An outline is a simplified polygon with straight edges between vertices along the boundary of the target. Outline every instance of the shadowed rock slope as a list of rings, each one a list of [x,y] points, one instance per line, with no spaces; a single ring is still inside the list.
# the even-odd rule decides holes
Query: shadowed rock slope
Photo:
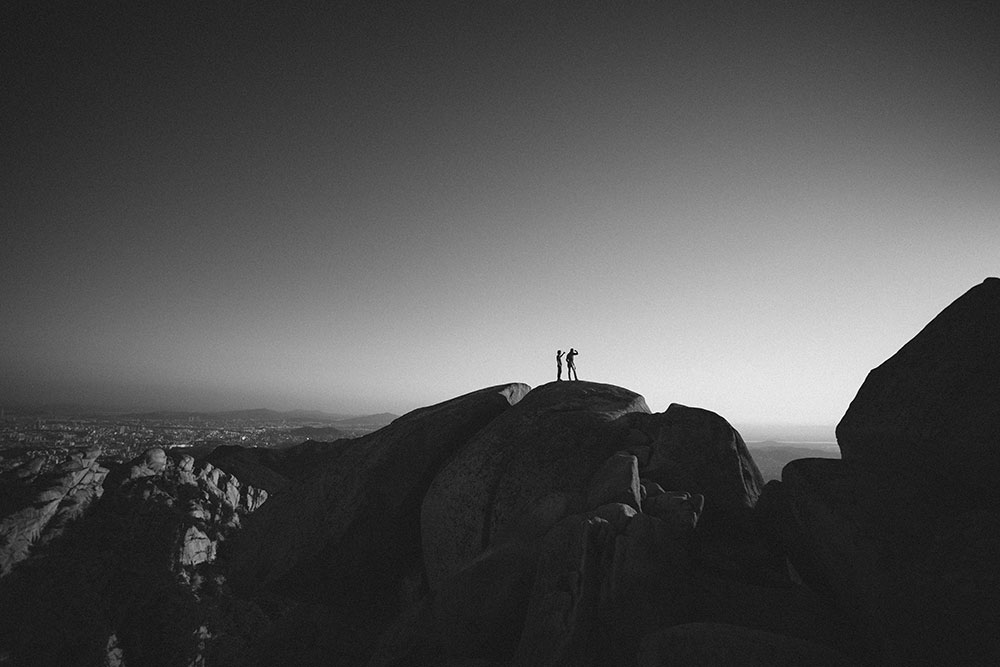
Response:
[[[803,459],[787,464],[780,483],[770,483],[761,502],[795,567],[806,583],[836,605],[858,628],[866,659],[874,664],[998,664],[1000,658],[1000,497],[994,488],[1000,453],[1000,280],[991,277],[952,303],[896,354],[870,373],[837,429],[843,460]]]
[[[316,605],[310,610],[298,609],[299,620],[289,625],[310,626],[315,623],[345,650],[344,661],[358,658],[386,618],[398,613],[406,585],[419,589],[422,584],[418,509],[428,486],[442,464],[486,425],[519,401],[531,388],[517,383],[488,388],[406,414],[377,432],[345,443],[337,452],[258,512],[229,556],[232,582],[246,595],[272,595]],[[267,654],[275,660],[292,660],[300,663],[322,658],[322,650],[311,652],[304,644],[288,648],[286,639],[278,638]]]
[[[952,476],[958,484],[994,487],[1000,470],[1000,295],[1000,278],[988,278],[953,302],[895,354],[870,373],[836,429],[843,460],[891,469],[930,473],[937,482]]]

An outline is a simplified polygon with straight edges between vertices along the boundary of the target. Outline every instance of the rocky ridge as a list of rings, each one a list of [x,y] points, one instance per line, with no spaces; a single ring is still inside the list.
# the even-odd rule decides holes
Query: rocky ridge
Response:
[[[42,460],[38,459],[27,463],[0,479],[0,572],[0,576],[8,575],[15,564],[27,558],[35,545],[43,545],[61,536],[71,523],[80,518],[93,501],[98,500],[103,492],[102,482],[109,471],[97,462],[102,449],[95,448],[74,454],[47,473],[42,472]]]

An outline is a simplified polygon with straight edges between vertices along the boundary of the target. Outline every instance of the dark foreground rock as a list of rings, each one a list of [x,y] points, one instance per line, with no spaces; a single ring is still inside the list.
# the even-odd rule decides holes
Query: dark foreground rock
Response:
[[[786,464],[780,481],[769,488],[762,518],[768,534],[784,545],[795,569],[807,585],[838,607],[857,631],[865,659],[873,664],[997,664],[1000,658],[1000,500],[994,485],[1000,469],[1000,280],[991,277],[949,305],[897,353],[869,374],[836,431],[844,460],[804,459]]]
[[[905,475],[885,475],[879,470],[841,461],[805,458],[786,465],[782,482],[790,513],[785,537],[793,564],[808,585],[828,596],[855,621],[869,652],[880,664],[988,664],[1000,657],[1000,574],[996,565],[1000,560],[1000,501],[995,497],[945,494]]]
[[[895,354],[870,373],[836,429],[843,460],[891,470],[904,470],[929,475],[937,482],[993,487],[1000,472],[1000,285],[1000,278],[988,278],[953,302]]]
[[[637,663],[639,667],[681,667],[691,665],[703,667],[799,667],[805,665],[816,667],[849,667],[858,663],[824,646],[781,635],[734,625],[707,623],[694,623],[668,628],[646,637],[639,651]]]

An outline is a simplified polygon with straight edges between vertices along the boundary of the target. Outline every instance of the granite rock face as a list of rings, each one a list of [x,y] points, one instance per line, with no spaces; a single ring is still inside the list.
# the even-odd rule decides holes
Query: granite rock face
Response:
[[[140,664],[144,665],[245,664],[249,642],[267,622],[253,603],[234,599],[224,592],[226,578],[215,562],[221,545],[238,530],[243,520],[267,500],[266,492],[247,485],[207,463],[196,463],[190,456],[172,457],[155,447],[106,478],[103,496],[63,537],[48,544],[43,557],[24,560],[0,585],[0,642],[13,664],[36,665],[77,664]]]
[[[487,658],[496,655],[510,655],[519,641],[534,578],[537,554],[532,545],[513,540],[485,553],[443,583],[433,599],[433,610],[438,632],[447,654]]]
[[[763,480],[740,434],[722,417],[707,410],[689,407],[674,403],[665,412],[648,415],[631,415],[628,420],[630,426],[646,436],[650,450],[649,462],[644,466],[643,477],[666,489],[681,490],[704,495],[706,513],[739,513],[753,508],[763,486]]]
[[[173,530],[175,545],[172,551],[175,556],[171,569],[213,561],[217,555],[220,543],[241,527],[243,520],[263,505],[269,496],[266,491],[241,483],[237,478],[206,462],[196,464],[193,458],[185,455],[174,461],[168,458],[161,448],[153,448],[133,462],[129,470],[129,478],[114,490],[116,503],[139,506],[149,503],[161,504],[173,510],[176,515],[177,525]]]
[[[74,454],[47,473],[43,473],[40,460],[29,462],[11,474],[8,479],[0,480],[0,493],[4,498],[5,511],[0,521],[0,576],[8,575],[15,564],[27,558],[35,545],[43,545],[59,537],[71,523],[80,518],[91,504],[103,494],[102,483],[109,470],[98,464],[101,448],[95,448]]]
[[[460,659],[523,666],[634,664],[641,638],[665,627],[702,620],[738,619],[753,624],[752,612],[741,614],[737,604],[727,605],[718,591],[763,591],[758,597],[777,607],[770,619],[790,619],[810,629],[809,618],[825,616],[826,606],[802,604],[797,585],[785,577],[781,583],[791,594],[771,594],[750,584],[705,586],[711,572],[699,526],[711,498],[714,502],[713,530],[717,533],[735,524],[751,530],[753,509],[762,485],[751,457],[738,433],[722,418],[708,411],[674,405],[664,414],[650,415],[641,397],[618,387],[574,382],[541,386],[481,431],[438,475],[426,496],[421,514],[427,577],[434,595],[412,609],[384,639],[372,665],[408,664],[417,658],[441,665]],[[738,532],[730,542],[715,539],[724,550],[745,538]]]
[[[843,460],[895,470],[903,468],[929,472],[938,480],[947,477],[958,483],[992,487],[1000,470],[1000,278],[988,278],[953,302],[889,359],[871,371],[836,429]]]
[[[630,391],[609,385],[586,382],[553,382],[532,390],[516,406],[493,421],[471,441],[438,473],[423,500],[421,519],[423,556],[430,588],[436,589],[443,580],[480,555],[530,503],[551,492],[584,493],[592,475],[623,443],[628,431],[615,421],[621,416],[636,411],[649,412],[643,397]]]
[[[788,595],[736,583],[707,586],[698,544],[699,518],[705,507],[705,495],[666,489],[645,477],[656,460],[653,439],[634,428],[634,418],[650,416],[626,411],[589,424],[605,435],[599,443],[626,447],[588,465],[591,474],[561,487],[537,473],[526,477],[546,480],[549,485],[519,485],[533,501],[515,507],[479,554],[453,573],[443,572],[431,602],[418,603],[382,640],[371,665],[401,665],[417,659],[445,665],[450,660],[479,660],[521,666],[634,664],[642,638],[663,628],[701,620],[738,620],[761,625],[753,616],[766,606],[771,620],[794,619],[795,630],[815,628],[827,609],[820,603],[803,604],[794,583],[787,581]],[[758,592],[763,604],[744,614],[718,591]],[[478,436],[503,451],[511,446],[493,430],[503,418],[516,416],[514,408]],[[545,461],[545,443],[524,437],[525,431],[499,431],[542,454],[532,461]],[[724,498],[739,498],[746,488],[741,477],[729,476],[736,489],[700,485]],[[446,488],[463,490],[462,498],[481,484],[477,476],[449,479]],[[462,452],[487,459],[471,445]],[[706,411],[697,411],[697,417],[722,420]],[[706,438],[688,444],[693,453]],[[528,422],[545,421],[545,412]],[[521,402],[531,408],[531,393]],[[598,389],[613,395],[617,388]],[[730,456],[740,456],[733,446]]]

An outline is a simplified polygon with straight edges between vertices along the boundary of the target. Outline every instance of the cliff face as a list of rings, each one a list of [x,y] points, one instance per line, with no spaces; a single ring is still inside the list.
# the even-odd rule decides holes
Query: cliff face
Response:
[[[0,658],[17,664],[172,665],[415,665],[548,666],[712,664],[825,665],[995,664],[1000,661],[1000,498],[986,481],[997,460],[999,281],[991,278],[958,300],[867,379],[837,430],[845,460],[803,459],[786,465],[781,480],[765,485],[739,433],[720,414],[680,404],[652,414],[641,396],[621,387],[585,382],[498,385],[412,412],[362,439],[304,444],[281,452],[224,448],[200,462],[155,450],[106,476],[103,497],[95,481],[104,474],[87,453],[47,477],[26,467],[22,496],[4,496],[6,574],[0,581]]]

